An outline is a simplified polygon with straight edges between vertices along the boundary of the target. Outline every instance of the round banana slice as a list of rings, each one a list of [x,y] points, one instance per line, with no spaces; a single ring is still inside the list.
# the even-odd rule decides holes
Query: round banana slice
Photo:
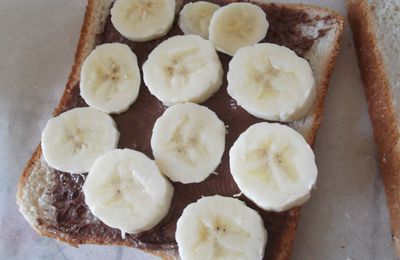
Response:
[[[312,70],[308,62],[304,59],[298,56],[288,48],[268,43],[263,43],[249,47],[245,47],[239,50],[232,59],[229,64],[229,70],[227,74],[228,87],[227,88],[229,95],[236,100],[238,104],[251,114],[262,119],[285,122],[299,119],[307,114],[314,101],[316,94],[316,88]]]
[[[200,103],[206,100],[219,89],[222,83],[222,77],[223,73],[222,66],[214,47],[210,42],[196,35],[185,35],[181,36],[175,36],[168,39],[157,46],[150,54],[143,66],[143,73],[144,81],[151,93],[168,106],[179,103],[188,102]]]
[[[61,171],[72,173],[83,173],[88,172],[96,159],[103,154],[117,147],[119,137],[119,133],[113,120],[109,115],[98,111],[92,108],[87,107],[85,108],[76,108],[63,113],[49,120],[44,129],[41,136],[41,146],[44,158],[49,166]]]
[[[86,59],[83,64],[81,69],[80,94],[88,105],[101,111],[107,113],[120,113],[126,111],[129,107],[137,98],[141,81],[139,69],[136,56],[127,45],[118,43],[112,43],[110,44],[104,44],[96,47]]]
[[[264,227],[263,221],[258,212],[248,207],[241,200],[215,195],[217,196],[204,197],[186,207],[177,222],[177,227],[175,236],[178,246],[180,256],[182,260],[198,260],[231,259],[262,259],[267,241],[267,232]]]
[[[233,56],[237,50],[245,46],[249,46],[257,43],[262,40],[266,36],[269,25],[268,21],[267,21],[265,12],[259,6],[249,3],[232,3],[218,9],[211,18],[209,29],[209,38],[219,51],[229,55]]]
[[[116,0],[110,12],[111,14],[111,22],[119,33],[129,40],[140,42],[151,40],[166,35],[172,26],[175,15],[175,0]]]
[[[224,124],[217,116],[214,112],[203,106],[190,103],[178,104],[168,108],[160,118],[158,118],[154,126],[151,141],[151,146],[155,160],[161,171],[173,181],[177,182],[186,183],[200,182],[207,178],[217,167],[220,163],[224,151],[225,143],[225,129]]]
[[[126,149],[121,150],[117,149],[107,153],[96,160],[86,179],[82,189],[85,196],[85,201],[91,212],[103,222],[110,227],[120,229],[122,234],[128,233],[135,234],[151,229],[165,217],[169,210],[173,194],[173,188],[166,178],[162,175],[154,162],[145,155],[134,150]]]
[[[179,20],[179,26],[184,33],[185,34],[193,34],[198,35],[205,39],[208,39],[209,31],[209,26],[211,18],[214,13],[221,6],[208,2],[203,1],[199,1],[194,3],[191,2],[186,4],[183,8],[180,13]]]
[[[265,210],[278,211],[283,211],[302,204],[309,198],[311,190],[316,182],[317,174],[317,169],[313,152],[302,136],[297,132],[289,127],[283,125],[264,122],[252,125],[244,132],[238,138],[230,150],[230,169],[236,183],[245,196],[252,200],[261,208]]]

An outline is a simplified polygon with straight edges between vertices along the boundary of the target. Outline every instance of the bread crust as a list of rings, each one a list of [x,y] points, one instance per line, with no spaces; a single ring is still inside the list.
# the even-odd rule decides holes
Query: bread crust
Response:
[[[57,115],[62,112],[65,103],[68,99],[70,93],[79,80],[81,65],[95,45],[93,34],[96,33],[93,26],[96,22],[95,8],[98,8],[99,0],[88,0],[83,23],[73,65],[62,97],[59,104],[52,115]],[[332,11],[328,11],[331,16],[337,21],[338,28],[335,34],[335,42],[328,59],[328,63],[324,66],[323,79],[317,93],[316,102],[311,113],[314,115],[311,129],[306,139],[309,144],[313,145],[316,135],[322,119],[323,111],[324,98],[326,94],[332,70],[334,66],[340,48],[340,44],[344,23],[343,17]],[[267,259],[290,259],[298,221],[300,214],[300,206],[292,210],[295,219],[281,228],[284,229],[282,239],[279,244],[277,252],[268,252]],[[50,237],[77,247],[81,244],[115,245],[126,246],[132,246],[126,241],[109,243],[109,241],[104,241],[99,238],[88,238],[84,241],[76,241],[56,232],[50,232],[44,228],[40,228],[40,226],[32,226],[39,234]],[[21,200],[23,190],[32,171],[34,166],[41,158],[41,149],[39,145],[28,162],[19,181],[17,195],[17,203]],[[143,250],[165,259],[179,259],[177,250]],[[311,10],[326,13],[327,9],[315,6],[300,4],[293,4],[289,6],[303,10]]]
[[[400,166],[399,125],[394,104],[388,76],[385,69],[382,55],[379,50],[375,29],[376,28],[372,12],[374,7],[369,5],[365,0],[348,0],[347,3],[349,19],[357,52],[359,64],[365,88],[368,104],[368,108],[373,127],[374,138],[378,146],[378,153],[380,164],[381,173],[384,185],[391,219],[392,237],[396,254],[400,256],[400,201],[399,197],[400,189]]]

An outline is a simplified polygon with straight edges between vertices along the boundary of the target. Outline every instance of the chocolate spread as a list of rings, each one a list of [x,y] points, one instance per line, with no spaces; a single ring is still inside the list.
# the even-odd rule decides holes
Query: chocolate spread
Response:
[[[230,174],[228,152],[233,143],[241,133],[251,125],[262,120],[252,116],[244,110],[226,93],[226,74],[231,57],[224,54],[218,53],[224,69],[224,82],[220,89],[217,93],[202,104],[214,111],[227,127],[226,148],[220,166],[216,169],[217,175],[211,174],[205,181],[194,184],[172,183],[175,189],[173,199],[169,213],[156,227],[151,230],[135,236],[127,234],[124,241],[119,230],[108,227],[92,215],[84,201],[84,195],[81,188],[86,178],[86,174],[78,175],[55,171],[56,183],[52,192],[53,205],[56,209],[56,221],[50,228],[62,232],[69,238],[77,243],[87,240],[118,244],[128,243],[136,247],[148,249],[170,249],[176,247],[175,235],[176,223],[183,210],[188,204],[196,201],[203,196],[216,195],[231,196],[241,193]],[[138,150],[153,158],[150,143],[152,129],[156,119],[165,111],[166,107],[155,97],[150,94],[147,88],[142,82],[138,99],[126,112],[113,116],[121,133],[118,147]],[[266,4],[261,6],[267,14],[270,25],[265,41],[287,46],[302,57],[312,45],[316,39],[323,36],[329,28],[320,30],[316,37],[306,36],[300,31],[299,26],[312,26],[317,20],[322,20],[326,23],[332,22],[332,17],[310,17],[304,12],[274,4]],[[258,210],[264,220],[265,227],[268,231],[268,242],[266,250],[266,259],[274,258],[273,253],[284,249],[280,241],[285,227],[289,224],[296,225],[292,220],[297,218],[299,212],[298,208],[281,213],[266,212],[258,208],[242,195],[237,198],[246,201],[247,205]],[[140,68],[151,51],[160,43],[173,35],[182,34],[175,19],[174,26],[166,36],[155,40],[142,43],[129,41],[120,35],[113,26],[108,16],[105,26],[104,32],[97,37],[97,44],[113,42],[121,42],[129,45],[138,58]],[[87,106],[79,94],[79,85],[75,85],[64,105],[64,111],[81,106]],[[221,5],[225,4],[227,0],[215,0],[214,2]]]

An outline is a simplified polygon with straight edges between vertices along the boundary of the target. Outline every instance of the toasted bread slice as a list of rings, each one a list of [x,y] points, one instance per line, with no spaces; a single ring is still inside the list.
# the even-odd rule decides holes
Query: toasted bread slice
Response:
[[[370,116],[373,126],[375,140],[378,146],[381,170],[392,224],[392,237],[396,253],[400,256],[400,138],[400,69],[400,2],[395,0],[348,0],[348,13],[358,56],[359,63],[365,88]]]
[[[307,50],[303,55],[310,63],[314,73],[317,87],[317,96],[313,106],[306,117],[289,125],[299,131],[305,138],[309,144],[313,145],[322,117],[324,100],[330,77],[339,49],[344,22],[341,16],[329,10],[309,5],[295,4],[264,3],[263,8],[280,6],[295,12],[300,11],[308,16],[308,22],[299,29],[300,33],[314,39]],[[55,210],[50,192],[55,184],[53,171],[42,158],[40,146],[39,146],[28,163],[20,179],[17,195],[17,201],[20,211],[35,230],[40,234],[60,240],[75,246],[82,244],[93,244],[114,245],[135,246],[122,238],[109,237],[106,232],[101,235],[86,234],[79,234],[79,229],[76,233],[66,232],[54,228]],[[54,113],[56,115],[62,112],[71,97],[71,93],[78,87],[81,64],[97,43],[96,37],[102,32],[112,3],[108,0],[88,0],[87,8],[73,67],[61,101]],[[274,227],[274,232],[278,234],[274,239],[269,239],[265,259],[289,259],[291,252],[299,216],[300,208],[298,207],[282,214],[288,216],[278,221],[279,225]],[[178,259],[178,254],[175,246],[170,249],[154,250],[144,250],[167,259]],[[224,4],[232,0],[223,0]],[[322,19],[322,17],[329,17],[329,19]],[[88,220],[82,218],[82,222]],[[90,214],[89,218],[94,217]]]

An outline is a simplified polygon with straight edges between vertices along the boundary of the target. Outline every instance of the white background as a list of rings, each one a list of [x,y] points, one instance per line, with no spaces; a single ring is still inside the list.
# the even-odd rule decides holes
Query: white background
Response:
[[[35,233],[19,213],[15,201],[16,186],[24,165],[39,142],[41,130],[61,97],[72,64],[86,3],[82,0],[0,0],[0,7],[0,259],[150,259],[151,257],[131,248],[84,246],[77,249],[51,239],[41,237]],[[375,148],[364,94],[358,68],[350,30],[347,23],[341,49],[326,99],[325,116],[317,138],[315,149],[319,171],[318,185],[311,198],[303,208],[293,255],[293,259],[394,259],[390,235],[387,207],[378,167]],[[322,1],[310,1],[303,2],[315,3],[332,8],[345,15],[345,4],[342,0]]]

